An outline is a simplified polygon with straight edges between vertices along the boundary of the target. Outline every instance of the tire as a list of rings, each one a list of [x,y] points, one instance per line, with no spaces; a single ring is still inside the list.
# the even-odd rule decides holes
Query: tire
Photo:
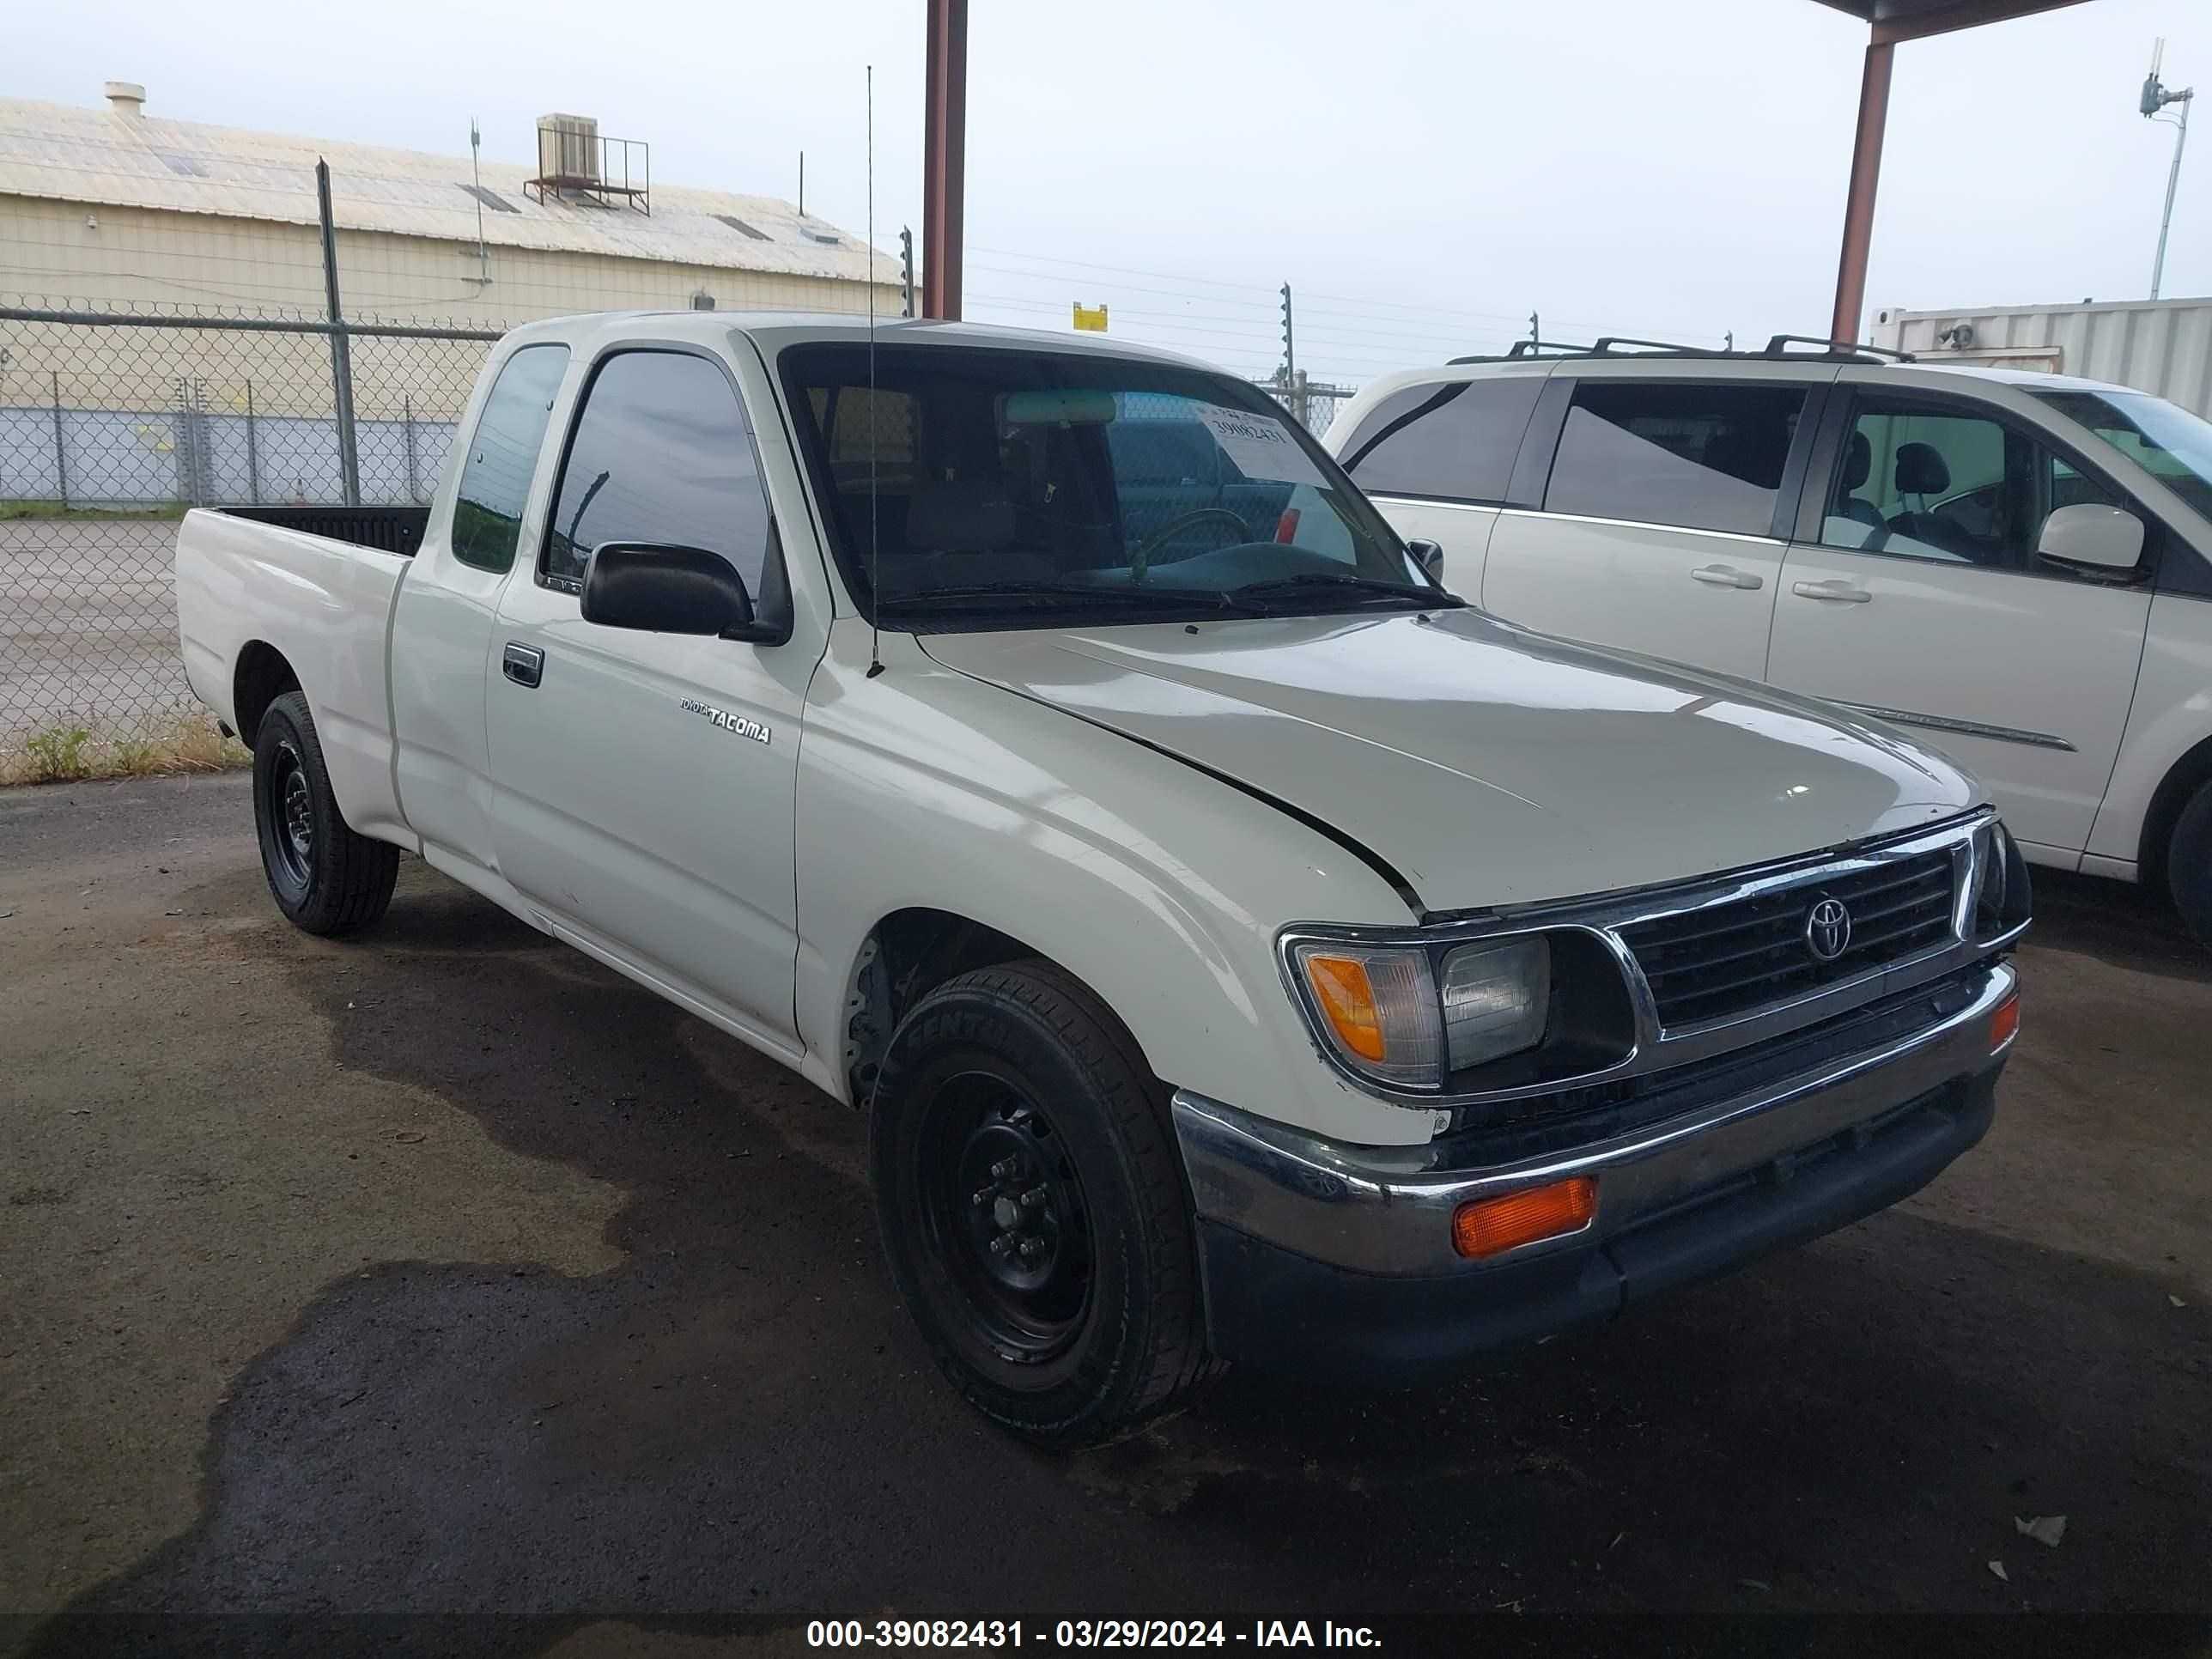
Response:
[[[271,702],[255,735],[253,778],[255,818],[264,873],[276,903],[289,921],[309,933],[330,937],[357,931],[380,920],[388,906],[397,878],[398,848],[356,834],[346,823],[335,799],[313,720],[303,694],[294,690]]]
[[[994,1422],[1036,1443],[1065,1448],[1113,1439],[1176,1402],[1216,1369],[1206,1355],[1193,1216],[1164,1095],[1126,1030],[1088,991],[1053,965],[1033,960],[967,972],[930,991],[894,1034],[872,1096],[870,1152],[880,1224],[893,1278],[937,1363],[961,1395]]]
[[[2178,817],[2169,842],[2166,858],[2166,880],[2172,899],[2181,916],[2198,941],[2212,948],[2212,781],[2200,786]]]

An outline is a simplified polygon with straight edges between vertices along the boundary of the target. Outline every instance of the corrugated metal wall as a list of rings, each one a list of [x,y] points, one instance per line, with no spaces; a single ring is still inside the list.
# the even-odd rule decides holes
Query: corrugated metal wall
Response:
[[[1885,308],[1877,313],[1871,338],[1876,345],[1912,352],[1929,362],[1951,361],[2045,370],[2123,385],[2153,393],[2212,419],[2212,298],[2037,307],[1998,307],[1925,311]],[[1972,344],[1961,349],[1938,338],[1962,325],[1972,330]]]

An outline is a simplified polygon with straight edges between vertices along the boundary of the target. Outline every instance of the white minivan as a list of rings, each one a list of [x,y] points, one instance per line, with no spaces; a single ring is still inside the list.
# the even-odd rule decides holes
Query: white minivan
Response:
[[[1923,734],[1984,780],[2030,858],[2045,865],[2166,885],[2197,935],[2212,942],[2212,425],[2162,399],[2111,385],[2031,372],[1928,363],[1779,338],[1759,353],[1652,350],[1608,340],[1584,350],[1531,350],[1394,374],[1365,388],[1335,420],[1327,444],[1401,534],[1441,546],[1448,585],[1499,616],[1540,630],[1696,665],[1837,702]]]

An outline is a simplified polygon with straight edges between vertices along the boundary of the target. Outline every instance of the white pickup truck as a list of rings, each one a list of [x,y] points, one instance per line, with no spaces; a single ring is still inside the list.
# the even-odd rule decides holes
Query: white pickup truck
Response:
[[[1662,1290],[1862,1217],[1919,1188],[1984,1132],[2018,1015],[2009,947],[2027,924],[2027,866],[1974,785],[1881,724],[1744,683],[1527,634],[1445,592],[1320,447],[1251,386],[1168,354],[961,325],[683,313],[570,318],[517,330],[492,352],[429,509],[194,511],[176,554],[182,647],[194,690],[253,746],[259,845],[277,905],[311,932],[357,930],[386,908],[402,850],[781,1060],[869,1117],[873,1177],[891,1273],[943,1370],[982,1412],[1042,1442],[1095,1440],[1163,1407],[1225,1360],[1400,1380],[1445,1371],[1481,1350],[1602,1319]]]

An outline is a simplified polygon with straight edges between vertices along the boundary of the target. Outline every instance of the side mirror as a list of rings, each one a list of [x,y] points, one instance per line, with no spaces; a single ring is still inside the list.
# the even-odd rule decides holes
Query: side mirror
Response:
[[[1440,588],[1443,586],[1443,549],[1438,542],[1428,539],[1413,539],[1406,543],[1407,550],[1432,584]]]
[[[583,580],[580,612],[584,620],[605,626],[645,631],[773,642],[781,638],[781,629],[758,620],[743,579],[726,558],[710,550],[671,544],[611,542],[593,550]]]
[[[2078,503],[2054,508],[2044,523],[2037,547],[2039,556],[2059,564],[2113,572],[2132,572],[2140,561],[2144,538],[2144,525],[2138,516],[2119,508],[2091,503]]]

